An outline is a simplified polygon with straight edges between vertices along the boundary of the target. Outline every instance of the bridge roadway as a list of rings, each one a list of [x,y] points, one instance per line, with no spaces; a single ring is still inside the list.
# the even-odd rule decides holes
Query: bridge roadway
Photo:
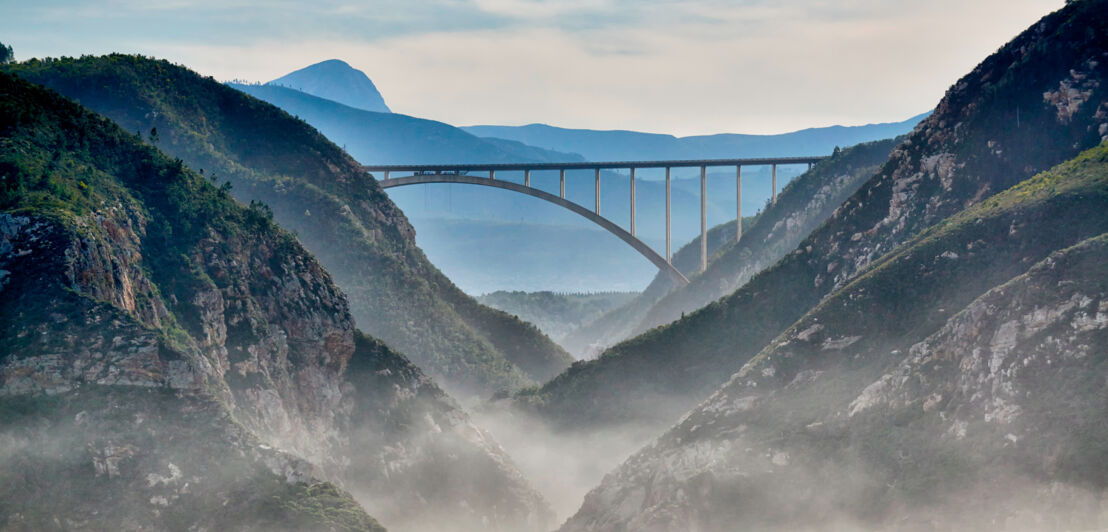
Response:
[[[809,168],[825,156],[798,157],[650,161],[582,162],[548,163],[504,163],[484,164],[474,163],[417,165],[369,165],[362,167],[368,172],[382,172],[384,178],[378,182],[382,188],[431,183],[460,183],[494,187],[526,194],[563,207],[590,220],[622,239],[671,277],[677,284],[688,284],[688,279],[671,263],[671,168],[700,167],[701,215],[701,259],[700,272],[707,267],[707,254],[706,196],[707,192],[706,173],[708,167],[736,167],[736,241],[741,237],[741,171],[743,166],[772,166],[772,202],[777,202],[777,165],[807,164]],[[635,169],[664,167],[666,188],[666,249],[664,258],[635,236],[636,218]],[[629,231],[600,215],[600,173],[601,169],[630,169],[630,216]],[[595,205],[592,211],[565,198],[565,174],[567,170],[594,170]],[[559,170],[559,196],[530,186],[531,171],[546,171]],[[524,184],[495,179],[497,171],[524,172]],[[391,178],[393,172],[412,172],[409,176]],[[470,172],[487,173],[488,177],[468,175]]]

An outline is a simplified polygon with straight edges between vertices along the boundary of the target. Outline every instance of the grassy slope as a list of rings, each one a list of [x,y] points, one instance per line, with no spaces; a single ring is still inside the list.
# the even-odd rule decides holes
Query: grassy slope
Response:
[[[201,176],[104,119],[51,92],[0,71],[0,212],[55,225],[54,237],[78,239],[78,235],[96,231],[82,225],[87,217],[104,212],[139,212],[149,223],[140,229],[144,274],[158,283],[154,286],[138,284],[134,308],[125,309],[74,288],[60,286],[51,267],[72,257],[35,257],[30,270],[22,268],[3,284],[5,296],[0,303],[0,336],[6,340],[0,355],[7,363],[36,353],[44,347],[19,330],[55,328],[59,338],[46,341],[66,342],[87,325],[102,333],[134,341],[132,334],[153,333],[158,339],[158,357],[163,360],[186,359],[191,364],[204,364],[190,322],[192,287],[212,282],[189,259],[202,241],[245,237],[256,245],[274,249],[274,264],[312,260],[290,235],[276,227],[263,210],[240,205]],[[264,466],[260,456],[241,453],[257,444],[232,417],[221,397],[222,382],[201,383],[201,391],[142,390],[132,386],[104,386],[89,382],[78,391],[54,396],[21,396],[0,401],[0,422],[8,445],[3,453],[4,505],[12,505],[0,525],[16,528],[56,527],[50,516],[65,515],[89,519],[92,528],[113,528],[145,514],[123,503],[137,504],[144,490],[119,482],[107,482],[83,460],[108,438],[138,455],[133,462],[119,458],[124,467],[161,467],[156,460],[172,458],[195,473],[202,494],[183,497],[175,508],[148,517],[169,528],[199,523],[220,528],[304,527],[349,530],[382,530],[347,494],[326,483],[289,483]],[[98,217],[112,239],[111,217]],[[127,277],[122,264],[112,263],[116,277]],[[89,418],[83,428],[79,411]],[[221,503],[226,510],[209,513]],[[135,423],[134,419],[150,419],[148,424]]]
[[[1108,1],[1091,0],[1069,4],[1023,33],[954,85],[937,108],[895,151],[882,170],[839,208],[831,219],[773,267],[759,274],[736,292],[666,327],[655,329],[612,348],[594,362],[575,365],[537,391],[520,398],[550,418],[566,424],[603,423],[640,417],[667,424],[698,402],[787,327],[878,258],[934,223],[1067,159],[1100,142],[1101,104],[1108,92],[1108,63],[1096,60],[1108,46]],[[1085,105],[1060,106],[1045,94],[1066,86],[1079,88],[1087,99]],[[1016,106],[1020,108],[1020,127],[1014,127]]]
[[[25,78],[50,86],[116,121],[126,129],[146,133],[157,127],[161,149],[234,185],[233,194],[242,201],[260,200],[271,207],[277,221],[297,234],[306,247],[316,255],[350,298],[352,312],[360,327],[403,352],[451,390],[462,395],[483,394],[549,377],[570,362],[570,356],[533,328],[523,327],[508,315],[481,306],[460,291],[428,261],[414,243],[410,226],[373,180],[351,158],[309,126],[272,106],[178,66],[142,57],[115,55],[30,62],[4,67]]]

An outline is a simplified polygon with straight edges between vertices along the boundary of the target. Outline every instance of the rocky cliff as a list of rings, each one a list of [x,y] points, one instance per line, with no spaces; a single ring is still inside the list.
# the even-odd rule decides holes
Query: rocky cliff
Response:
[[[1108,277],[1102,267],[1108,255],[1108,144],[964,212],[906,244],[904,249],[835,293],[762,350],[725,385],[658,440],[609,475],[562,530],[698,530],[835,528],[1044,530],[1104,528],[1103,414],[1106,403],[1103,347],[1108,339]]]
[[[346,299],[317,261],[291,235],[278,228],[264,204],[241,205],[201,175],[104,119],[49,91],[0,72],[0,328],[0,466],[4,529],[213,529],[368,530],[381,528],[361,507],[390,497],[388,525],[403,529],[432,511],[449,510],[452,525],[515,530],[541,528],[550,512],[495,443],[471,423],[455,403],[404,358],[355,331]],[[370,426],[382,427],[371,438],[362,433]]]

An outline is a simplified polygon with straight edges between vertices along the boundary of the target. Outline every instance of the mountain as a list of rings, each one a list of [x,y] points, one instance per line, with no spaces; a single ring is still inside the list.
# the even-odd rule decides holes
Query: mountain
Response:
[[[115,121],[129,131],[155,132],[158,147],[231,187],[232,196],[245,203],[264,201],[280,225],[296,232],[303,245],[316,256],[348,296],[353,316],[362,329],[405,354],[449,391],[464,400],[544,380],[569,364],[573,358],[533,327],[499,311],[484,307],[455,287],[416,247],[413,232],[405,217],[355,161],[311,127],[271,105],[168,62],[132,56],[111,56],[26,62],[4,67],[30,81],[46,85]]]
[[[581,161],[580,156],[549,151],[531,147],[518,142],[482,139],[445,123],[394,113],[373,112],[282,86],[272,85],[250,85],[229,83],[229,86],[272,104],[309,123],[363,164],[441,164],[463,162],[514,162]]]
[[[1108,147],[1107,143],[932,226],[831,295],[771,342],[722,387],[672,429],[605,479],[561,530],[703,530],[829,528],[917,529],[1103,529],[1104,415],[1108,400],[1103,384],[1108,375],[1103,346],[1108,343],[1108,216]]]
[[[363,110],[384,113],[391,112],[380,93],[367,75],[363,72],[338,59],[331,59],[308,66],[271,81],[267,85],[286,87]]]
[[[397,528],[438,524],[447,507],[451,529],[537,530],[551,518],[548,506],[529,486],[496,443],[409,361],[355,329],[346,299],[324,269],[293,235],[277,228],[270,210],[257,202],[245,207],[207,178],[110,122],[49,90],[0,71],[0,421],[0,528],[18,530],[60,529],[384,530],[362,507],[370,507]]]
[[[1075,2],[1027,30],[953,85],[936,108],[892,153],[888,161],[819,227],[778,263],[756,275],[735,292],[667,326],[654,329],[609,349],[594,361],[577,364],[539,389],[518,397],[517,402],[556,424],[578,428],[639,420],[666,426],[706,397],[786,329],[835,291],[847,286],[883,256],[957,212],[990,201],[992,196],[1101,142],[1106,132],[1103,103],[1108,92],[1108,63],[1100,59],[1108,47],[1108,17],[1103,2]],[[964,289],[962,296],[972,298],[995,284]],[[895,283],[887,290],[911,290]]]
[[[541,124],[513,126],[476,125],[461,128],[478,136],[512,140],[548,149],[577,153],[592,161],[668,160],[819,155],[831,154],[834,148],[894,137],[907,133],[931,113],[924,113],[900,122],[851,126],[835,126],[807,129],[776,135],[727,134],[680,137],[669,135],[620,130],[606,131],[562,128]]]
[[[899,141],[889,139],[862,144],[841,150],[789,183],[781,193],[776,204],[768,205],[763,213],[744,220],[742,240],[735,243],[736,225],[733,221],[713,227],[708,233],[709,262],[705,272],[700,272],[700,241],[699,236],[674,253],[673,262],[691,281],[687,286],[676,286],[664,275],[657,275],[645,291],[633,301],[586,324],[566,337],[561,344],[580,358],[592,358],[602,349],[661,325],[667,324],[732,292],[760,271],[773,265],[830,216],[835,209],[873,175]]]
[[[478,300],[484,304],[518,316],[537,326],[557,342],[568,332],[584,322],[595,318],[607,311],[627,303],[638,294],[633,292],[567,293],[506,291],[498,291],[479,296]]]

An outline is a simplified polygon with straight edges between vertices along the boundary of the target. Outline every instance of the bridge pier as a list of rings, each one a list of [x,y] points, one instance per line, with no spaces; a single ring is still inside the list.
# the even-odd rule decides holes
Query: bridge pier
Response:
[[[631,167],[630,170],[630,232],[632,236],[635,236],[636,230],[636,203],[635,180],[635,168]]]
[[[385,170],[384,173],[384,179],[385,181],[389,180],[390,176],[390,172],[387,170]]]
[[[775,205],[777,198],[777,165],[773,163],[772,168],[772,204]]]
[[[566,170],[563,168],[559,170],[560,178],[559,176],[560,186],[560,198],[565,199],[565,174]]]
[[[600,168],[595,168],[595,212],[598,216],[600,213],[601,198],[600,185]]]
[[[701,165],[700,170],[700,208],[700,222],[701,228],[700,249],[701,253],[700,270],[702,272],[706,270],[707,262],[707,243],[706,236],[707,232],[706,219],[706,167]]]
[[[491,169],[489,171],[489,179],[491,180],[495,180],[495,170]]]
[[[665,229],[666,251],[665,255],[667,263],[671,263],[672,256],[671,249],[671,169],[667,166],[665,169]]]
[[[531,170],[529,169],[525,169],[524,172],[524,186],[526,186],[530,187],[530,174]]]
[[[741,204],[742,200],[741,185],[741,165],[736,165],[736,220],[737,218],[736,227],[736,242],[740,241],[742,234],[742,208]]]

